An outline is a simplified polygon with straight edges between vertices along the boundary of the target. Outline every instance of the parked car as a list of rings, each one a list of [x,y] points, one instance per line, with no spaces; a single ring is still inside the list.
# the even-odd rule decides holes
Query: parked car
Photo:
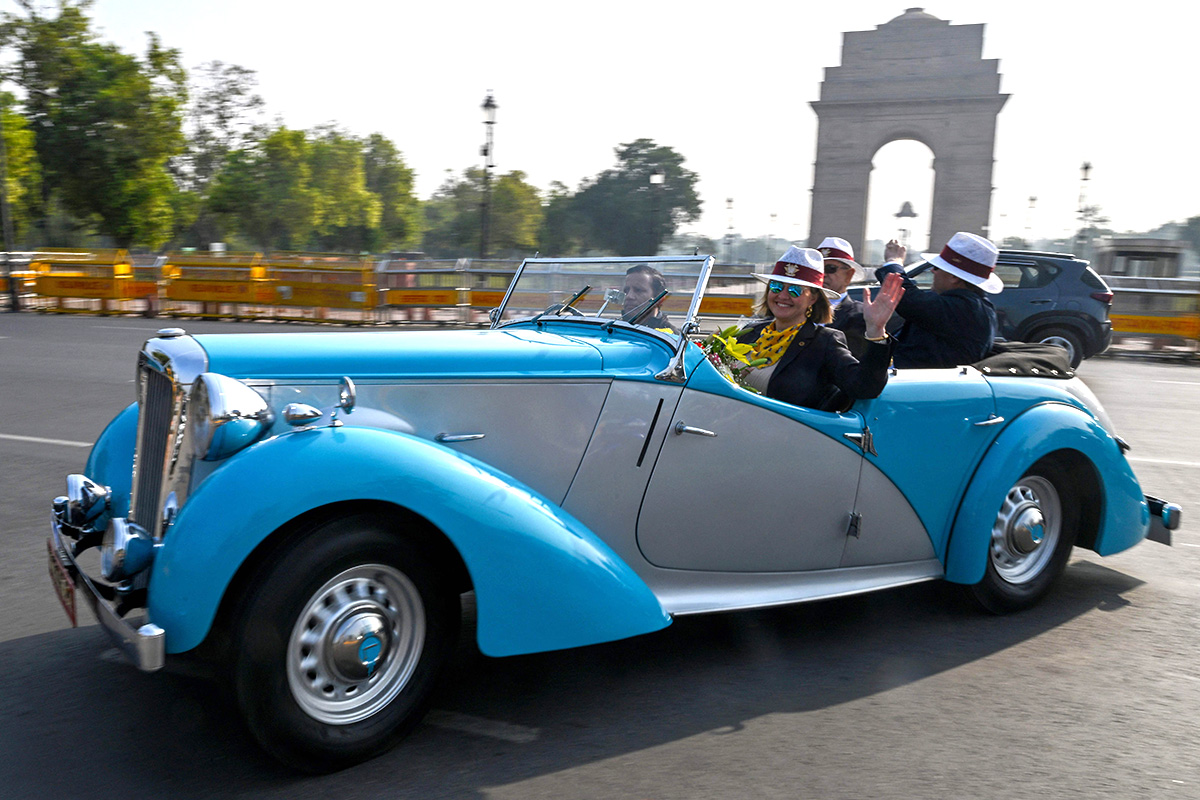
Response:
[[[1053,343],[1067,349],[1072,367],[1076,367],[1085,359],[1104,351],[1112,341],[1112,327],[1109,317],[1114,294],[1101,276],[1090,267],[1088,262],[1067,254],[1032,251],[1001,250],[994,270],[1004,282],[1003,292],[988,297],[996,309],[1000,337],[1012,341]],[[928,287],[932,282],[928,263],[922,262],[910,271],[920,285]]]
[[[73,618],[81,596],[121,648],[144,671],[186,653],[212,660],[227,677],[250,731],[269,753],[302,770],[333,770],[383,752],[419,722],[457,637],[463,592],[475,592],[477,646],[491,657],[594,644],[658,631],[680,615],[762,608],[942,579],[967,586],[985,608],[998,612],[1022,609],[1045,596],[1076,545],[1109,556],[1150,537],[1169,542],[1180,508],[1143,494],[1109,418],[1083,382],[1066,376],[996,377],[974,368],[893,371],[883,394],[840,413],[792,406],[744,389],[722,376],[693,340],[713,257],[528,260],[519,267],[488,330],[193,335],[164,329],[137,353],[136,401],[115,416],[53,507],[49,562],[56,591]],[[620,290],[627,268],[648,263],[665,274],[664,311],[681,333],[641,324]],[[76,559],[92,546],[99,549],[99,571],[88,575]]]

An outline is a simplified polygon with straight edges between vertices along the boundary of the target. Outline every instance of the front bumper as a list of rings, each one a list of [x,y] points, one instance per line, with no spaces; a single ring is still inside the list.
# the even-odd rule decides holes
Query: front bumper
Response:
[[[165,664],[165,630],[149,621],[135,628],[118,613],[117,608],[77,564],[70,546],[65,542],[57,519],[52,519],[49,541],[51,574],[65,607],[64,590],[73,597],[82,596],[117,646],[140,670],[150,672],[160,670]],[[70,588],[57,585],[63,580],[62,573],[56,573],[56,566],[65,571],[65,578],[70,584]],[[67,609],[73,623],[72,608]]]
[[[1172,544],[1171,531],[1176,529],[1180,526],[1182,510],[1180,506],[1146,494],[1145,498],[1150,510],[1151,519],[1147,539],[1168,545]]]

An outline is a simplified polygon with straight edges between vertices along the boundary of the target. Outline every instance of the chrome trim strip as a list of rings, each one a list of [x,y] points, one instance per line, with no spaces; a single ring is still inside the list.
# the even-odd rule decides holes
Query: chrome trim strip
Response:
[[[136,629],[117,614],[113,605],[102,596],[86,573],[77,565],[68,548],[64,546],[57,521],[51,520],[51,544],[75,581],[77,587],[101,625],[109,634],[118,648],[142,671],[151,672],[161,669],[165,662],[165,631],[157,625],[147,622]]]
[[[935,559],[875,566],[853,567],[795,573],[704,573],[658,570],[644,577],[666,611],[674,616],[771,607],[858,594],[943,578],[944,574],[941,562]]]
[[[477,440],[485,438],[486,433],[453,434],[441,432],[434,436],[435,441],[442,443],[452,443]]]

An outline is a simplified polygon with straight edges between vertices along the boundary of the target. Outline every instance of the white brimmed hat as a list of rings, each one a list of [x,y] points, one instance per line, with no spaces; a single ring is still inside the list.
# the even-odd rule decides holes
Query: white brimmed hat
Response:
[[[998,249],[995,244],[983,237],[969,232],[956,232],[939,254],[923,254],[923,259],[931,264],[976,286],[991,294],[1000,293],[1004,287],[1002,280],[993,272],[998,256]]]
[[[754,277],[765,283],[776,281],[787,284],[799,285],[819,289],[830,299],[836,299],[841,295],[823,287],[824,273],[823,257],[819,251],[811,248],[802,248],[792,245],[776,263],[772,274],[754,273]]]
[[[847,240],[837,237],[826,237],[817,248],[826,262],[837,261],[845,264],[854,270],[852,281],[864,280],[866,276],[865,269],[854,260],[853,249]]]

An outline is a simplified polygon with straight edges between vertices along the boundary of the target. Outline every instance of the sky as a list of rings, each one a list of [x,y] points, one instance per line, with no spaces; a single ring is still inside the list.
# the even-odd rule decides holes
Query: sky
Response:
[[[304,130],[330,121],[353,135],[385,134],[416,172],[417,196],[428,198],[448,174],[482,164],[483,98],[491,92],[497,104],[494,153],[497,173],[520,170],[541,190],[557,180],[571,187],[615,164],[614,147],[644,136],[676,149],[698,176],[704,215],[682,229],[718,238],[730,231],[747,237],[807,238],[818,118],[808,104],[818,98],[824,68],[841,64],[842,32],[872,30],[906,11],[904,2],[782,3],[776,0],[713,4],[659,0],[615,0],[589,5],[537,0],[423,2],[275,0],[96,0],[90,12],[101,38],[143,55],[148,30],[179,51],[189,71],[214,59],[254,69],[271,119]],[[923,10],[953,24],[985,24],[983,58],[998,59],[1002,92],[1011,95],[997,119],[991,236],[1067,237],[1076,227],[1083,161],[1093,165],[1085,193],[1119,231],[1138,231],[1200,215],[1196,40],[1200,32],[1200,7],[1175,0],[1144,0],[1136,4],[1083,4],[1044,0],[1009,0],[1004,3],[930,0]],[[878,152],[874,164],[867,238],[892,238],[900,203],[908,199],[918,213],[912,245],[922,248],[932,186],[931,152],[921,144],[900,141]],[[0,9],[15,10],[13,0],[0,0]]]

